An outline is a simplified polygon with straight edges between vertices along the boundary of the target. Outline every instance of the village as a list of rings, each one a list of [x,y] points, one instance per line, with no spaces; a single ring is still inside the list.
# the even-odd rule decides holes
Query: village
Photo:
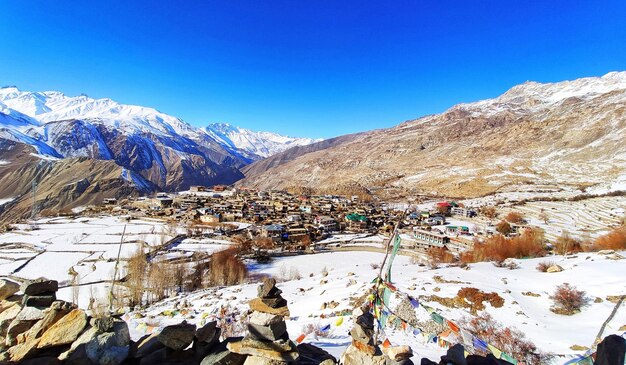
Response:
[[[82,215],[109,213],[136,219],[148,217],[161,219],[185,226],[187,237],[230,237],[243,234],[252,239],[256,238],[270,240],[274,247],[286,251],[350,247],[383,248],[383,243],[399,222],[403,250],[412,250],[417,253],[425,253],[431,248],[442,248],[456,253],[471,249],[475,238],[496,233],[495,220],[479,213],[479,207],[466,207],[454,201],[435,201],[406,206],[401,209],[396,206],[374,201],[363,201],[357,196],[346,197],[331,195],[296,195],[283,191],[260,191],[222,186],[206,187],[193,185],[189,190],[174,194],[160,193],[153,196],[121,200],[105,199],[102,206],[91,207],[81,212]],[[508,234],[515,235],[527,226],[523,220],[511,224]]]

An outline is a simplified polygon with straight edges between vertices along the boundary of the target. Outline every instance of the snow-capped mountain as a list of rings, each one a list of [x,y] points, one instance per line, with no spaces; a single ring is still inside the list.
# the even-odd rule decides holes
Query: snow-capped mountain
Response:
[[[87,158],[101,160],[113,160],[126,171],[120,178],[128,180],[127,176],[137,176],[131,180],[139,190],[145,190],[148,181],[158,189],[171,190],[184,189],[191,185],[209,185],[219,183],[231,183],[242,176],[238,169],[253,161],[239,151],[225,147],[202,129],[193,127],[180,119],[146,107],[121,104],[110,99],[94,99],[83,95],[72,97],[59,92],[34,92],[22,91],[14,87],[0,88],[0,138],[27,145],[35,149],[35,153],[47,158]]]
[[[278,189],[294,186],[303,186],[325,192],[333,192],[345,186],[350,190],[360,189],[393,197],[429,193],[460,197],[480,196],[508,189],[548,187],[555,189],[577,188],[592,185],[621,186],[626,170],[626,72],[612,72],[600,77],[590,77],[554,83],[527,82],[514,87],[498,97],[476,102],[455,105],[445,112],[405,122],[395,127],[367,132],[350,139],[295,156],[291,150],[245,167],[246,179],[239,184],[265,189]]]
[[[302,146],[321,141],[323,139],[299,138],[284,136],[276,133],[268,132],[258,132],[224,123],[212,123],[204,129],[208,134],[223,145],[227,150],[245,151],[249,157],[255,160],[267,157],[286,150],[295,146]]]

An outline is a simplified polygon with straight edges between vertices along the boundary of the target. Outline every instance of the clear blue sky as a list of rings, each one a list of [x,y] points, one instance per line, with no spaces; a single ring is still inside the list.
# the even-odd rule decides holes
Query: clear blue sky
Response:
[[[442,112],[454,104],[497,96],[510,87],[527,80],[553,81],[598,75],[615,70],[626,70],[626,1],[527,0],[459,1],[319,1],[156,1],[62,1],[0,0],[0,84],[15,85],[27,91],[59,90],[71,95],[85,93],[93,97],[108,97],[124,103],[151,106],[198,126],[220,121],[258,130],[270,130],[297,136],[325,137],[389,126],[427,114]]]

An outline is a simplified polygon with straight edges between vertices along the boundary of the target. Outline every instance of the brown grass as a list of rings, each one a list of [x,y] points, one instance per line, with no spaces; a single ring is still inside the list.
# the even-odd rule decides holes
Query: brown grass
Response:
[[[606,234],[596,239],[592,246],[592,250],[622,250],[626,249],[626,227],[619,227]]]
[[[557,238],[556,242],[554,244],[554,251],[556,254],[563,255],[570,253],[574,253],[583,251],[583,243],[581,240],[571,237],[568,233],[564,233],[564,234]]]
[[[532,229],[527,229],[520,236],[509,238],[499,235],[492,236],[486,239],[484,243],[475,243],[472,250],[461,255],[461,261],[468,263],[472,262],[491,261],[501,262],[508,258],[517,258],[540,257],[545,256],[545,249],[543,243],[543,232]]]
[[[511,223],[519,223],[523,222],[524,218],[522,214],[518,212],[513,211],[509,213],[508,213],[505,219],[507,221]]]
[[[427,252],[428,257],[430,265],[436,265],[442,263],[452,263],[456,261],[455,257],[448,249],[441,247],[443,248],[430,248]]]

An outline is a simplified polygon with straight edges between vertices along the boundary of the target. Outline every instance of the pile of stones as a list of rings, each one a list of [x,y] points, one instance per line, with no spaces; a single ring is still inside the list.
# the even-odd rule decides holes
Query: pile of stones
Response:
[[[0,363],[13,364],[94,364],[111,365],[120,364],[127,358],[130,344],[130,337],[127,324],[118,318],[91,318],[83,311],[76,308],[73,304],[55,299],[59,284],[54,280],[39,279],[25,282],[21,285],[8,280],[0,280]]]
[[[411,348],[407,346],[402,346],[381,348],[374,340],[374,316],[365,308],[358,308],[353,311],[353,326],[350,332],[352,338],[352,342],[341,356],[341,363],[345,365],[409,365],[414,363],[410,359],[413,355]]]
[[[292,363],[299,359],[299,353],[297,347],[289,338],[284,317],[289,315],[287,302],[281,295],[281,290],[276,287],[275,279],[266,278],[258,288],[258,297],[249,302],[251,312],[247,329],[247,334],[242,340],[230,342],[227,347],[231,352],[247,356],[244,364],[248,365],[261,364],[274,365]]]
[[[289,340],[284,317],[289,315],[286,301],[272,279],[266,279],[259,288],[259,296],[250,302],[251,313],[246,337],[230,337],[220,341],[222,334],[217,322],[210,322],[198,329],[194,324],[184,322],[163,328],[160,332],[147,335],[135,342],[131,341],[127,322],[107,314],[93,319],[84,311],[67,302],[56,300],[57,281],[41,279],[23,283],[21,286],[9,280],[0,280],[0,364],[53,365],[59,364],[82,365],[117,365],[121,364],[160,365],[229,365],[280,364],[325,365],[335,364],[336,360],[326,352],[312,345],[304,344],[297,346]]]

